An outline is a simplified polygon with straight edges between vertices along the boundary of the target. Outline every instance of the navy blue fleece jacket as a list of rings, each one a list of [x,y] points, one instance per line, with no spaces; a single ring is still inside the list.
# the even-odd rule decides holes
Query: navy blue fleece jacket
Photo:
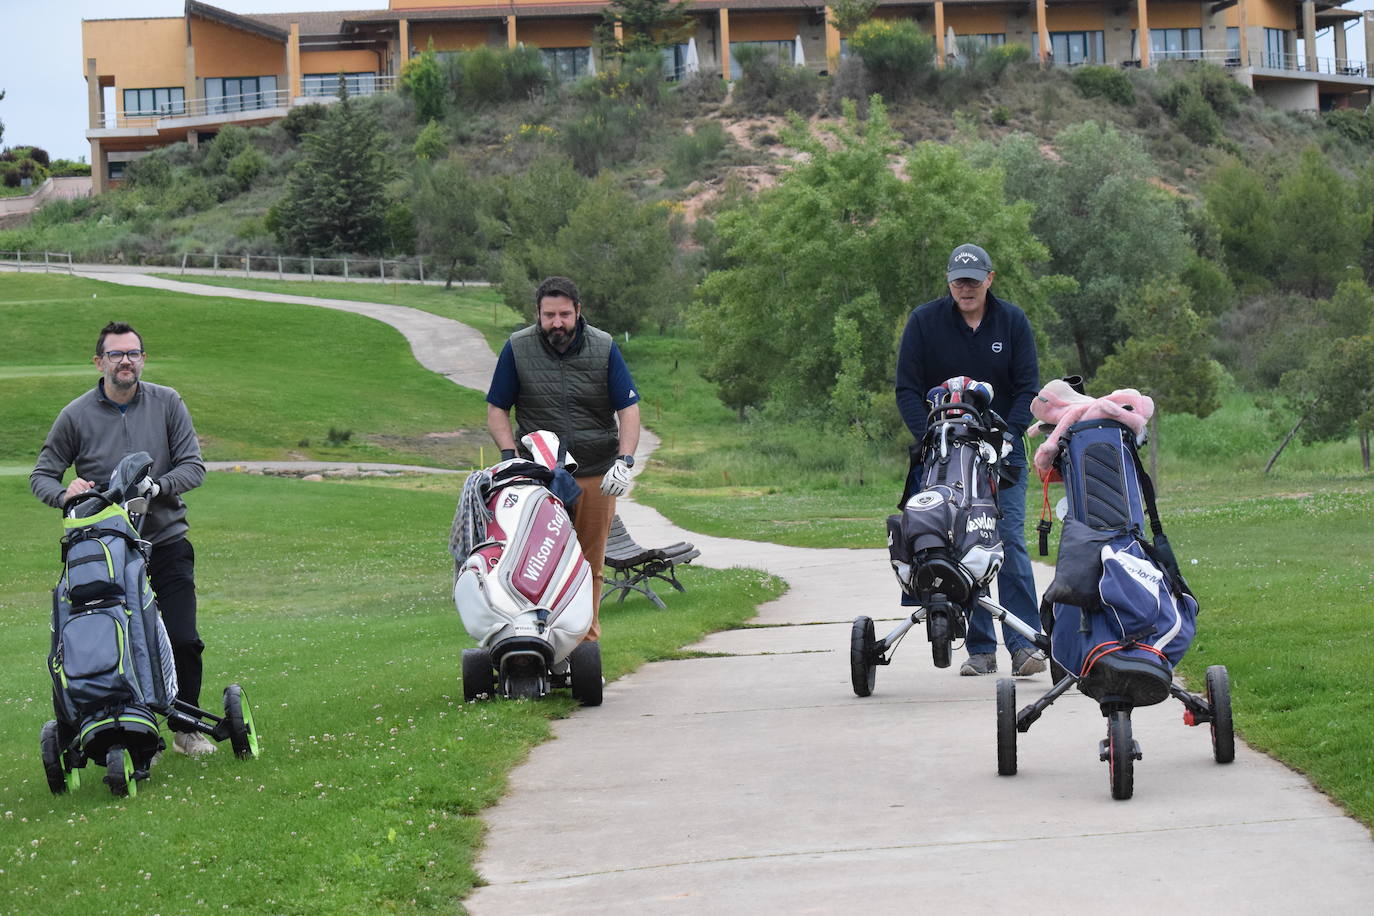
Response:
[[[1035,338],[1025,313],[1018,307],[989,293],[985,315],[976,331],[968,327],[951,296],[927,302],[912,311],[901,338],[896,369],[896,398],[899,412],[918,443],[923,438],[927,420],[926,392],[949,378],[961,375],[989,383],[994,389],[993,409],[1008,422],[1015,440],[1009,465],[1026,466],[1022,435],[1033,420],[1029,405],[1040,387]]]

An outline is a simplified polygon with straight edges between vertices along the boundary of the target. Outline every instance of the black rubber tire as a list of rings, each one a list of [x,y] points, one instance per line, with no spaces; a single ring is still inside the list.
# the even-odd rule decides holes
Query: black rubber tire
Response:
[[[493,698],[496,693],[496,680],[491,655],[486,649],[470,648],[462,651],[462,674],[463,690],[465,702],[472,702],[484,696]]]
[[[538,677],[522,676],[508,678],[508,688],[506,692],[509,698],[513,700],[524,699],[535,700],[541,697],[540,686]]]
[[[951,622],[946,613],[931,614],[927,619],[927,635],[930,643],[933,663],[938,668],[948,668],[951,664],[951,650],[952,646],[951,627]]]
[[[259,734],[256,727],[249,702],[240,685],[231,683],[224,691],[223,700],[226,719],[229,726],[231,746],[236,756],[242,760],[251,760],[259,755]]]
[[[1015,681],[1010,678],[1000,678],[996,686],[997,739],[998,775],[1011,776],[1017,774],[1018,764],[1017,758],[1016,697]]]
[[[65,794],[69,789],[66,770],[63,764],[63,755],[58,736],[58,729],[56,721],[50,719],[42,728],[40,734],[40,752],[49,789],[55,795]]]
[[[1217,763],[1225,764],[1233,762],[1235,755],[1235,742],[1229,684],[1229,675],[1226,666],[1217,665],[1208,667],[1206,671],[1206,695],[1212,714],[1210,729],[1214,757]]]
[[[874,659],[874,651],[876,644],[874,623],[870,617],[860,616],[853,621],[851,633],[850,664],[852,688],[857,697],[866,697],[871,695],[875,687],[877,663]]]
[[[137,783],[133,776],[134,769],[131,754],[125,747],[114,745],[107,751],[105,764],[107,772],[104,780],[115,797],[133,797],[137,795]]]
[[[583,641],[569,655],[570,688],[573,696],[584,706],[598,706],[602,704],[603,697],[602,666],[599,643],[594,641]]]
[[[1133,796],[1133,779],[1134,747],[1129,713],[1122,711],[1112,712],[1108,720],[1108,757],[1110,789],[1112,797],[1117,800],[1127,800]]]

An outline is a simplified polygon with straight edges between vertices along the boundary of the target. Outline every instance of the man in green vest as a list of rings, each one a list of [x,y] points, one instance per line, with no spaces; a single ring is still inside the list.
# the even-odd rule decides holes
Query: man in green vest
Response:
[[[596,607],[587,640],[600,639],[599,610],[606,542],[615,510],[615,498],[627,491],[640,431],[639,396],[624,360],[611,335],[586,323],[580,311],[580,295],[571,279],[556,276],[545,279],[535,292],[537,323],[512,334],[500,354],[487,397],[489,430],[504,459],[516,457],[516,439],[538,430],[554,432],[578,465],[573,475],[581,491],[571,516],[582,551],[592,570]],[[511,409],[516,409],[516,430],[512,432]]]

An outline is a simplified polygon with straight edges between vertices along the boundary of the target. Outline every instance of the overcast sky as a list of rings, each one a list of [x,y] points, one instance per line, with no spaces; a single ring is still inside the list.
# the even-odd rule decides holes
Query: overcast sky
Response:
[[[184,0],[0,0],[0,88],[8,93],[0,105],[0,118],[5,124],[3,146],[38,145],[57,158],[76,159],[89,156],[89,145],[84,136],[87,124],[87,97],[81,57],[81,20],[86,19],[182,16]],[[212,5],[240,13],[387,8],[386,0],[219,0]],[[1348,30],[1348,55],[1355,60],[1365,60],[1363,27],[1357,23]],[[1329,32],[1319,39],[1319,56],[1334,57]],[[1353,10],[1374,9],[1374,0],[1355,0],[1346,7]]]

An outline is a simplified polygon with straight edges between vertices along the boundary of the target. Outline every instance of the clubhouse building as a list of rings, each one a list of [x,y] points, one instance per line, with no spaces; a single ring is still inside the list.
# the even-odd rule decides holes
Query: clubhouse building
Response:
[[[443,56],[481,45],[538,47],[555,79],[573,79],[593,72],[601,63],[593,32],[606,5],[602,0],[536,0],[390,0],[387,10],[254,14],[235,14],[196,0],[187,0],[181,17],[84,20],[83,57],[88,96],[92,173],[97,194],[119,179],[127,163],[154,149],[181,141],[198,142],[226,124],[257,125],[283,117],[293,106],[334,98],[341,73],[353,95],[392,91],[406,62],[431,46]],[[1367,47],[1374,46],[1374,14],[1342,9],[1343,0],[1019,0],[881,0],[875,17],[912,19],[935,38],[937,60],[943,62],[966,40],[988,45],[1023,44],[1045,65],[1153,67],[1167,61],[1209,61],[1227,69],[1272,105],[1298,111],[1368,104],[1374,82],[1364,61],[1347,57],[1347,32],[1362,27]],[[829,72],[847,52],[845,38],[831,25],[828,6],[796,0],[694,0],[689,13],[695,27],[688,42],[664,51],[665,78],[679,78],[693,71],[738,77],[734,54],[741,46],[759,46],[783,62]],[[1317,57],[1316,36],[1331,34],[1334,57]]]

